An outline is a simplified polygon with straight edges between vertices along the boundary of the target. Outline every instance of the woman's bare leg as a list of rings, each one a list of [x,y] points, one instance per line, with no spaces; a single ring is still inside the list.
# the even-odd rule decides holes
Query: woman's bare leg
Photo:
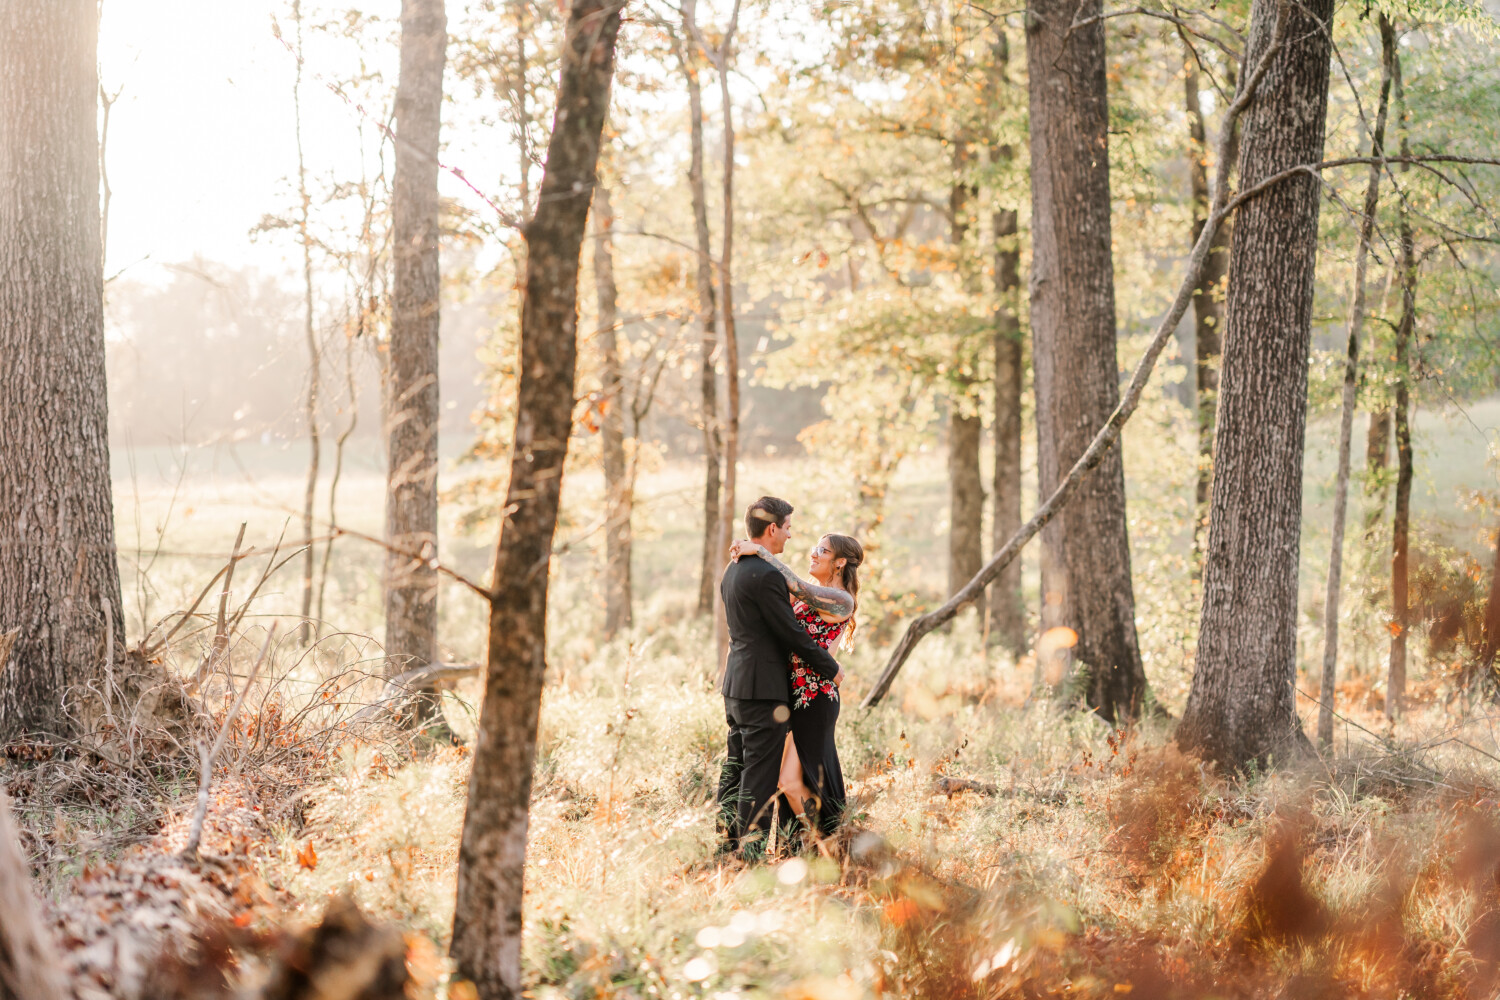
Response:
[[[810,791],[803,782],[803,771],[792,735],[788,732],[785,741],[778,783],[780,791],[786,796],[798,818],[806,820],[805,810]]]

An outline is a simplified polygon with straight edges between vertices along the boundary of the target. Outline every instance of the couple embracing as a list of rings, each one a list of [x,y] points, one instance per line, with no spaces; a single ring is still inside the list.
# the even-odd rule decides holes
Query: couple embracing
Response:
[[[748,540],[735,541],[721,587],[731,642],[722,685],[728,728],[728,749],[717,797],[725,840],[720,849],[760,854],[778,796],[784,796],[792,812],[815,837],[835,830],[846,799],[834,732],[840,709],[839,688],[845,674],[833,655],[854,633],[862,547],[855,538],[836,534],[823,535],[812,550],[807,581],[778,559],[792,535],[792,505],[776,497],[763,497],[748,507],[745,519]]]

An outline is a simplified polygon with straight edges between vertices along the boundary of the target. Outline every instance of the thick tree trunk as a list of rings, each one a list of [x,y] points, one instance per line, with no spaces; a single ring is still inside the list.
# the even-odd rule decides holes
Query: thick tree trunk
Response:
[[[1321,677],[1318,740],[1320,747],[1330,747],[1333,739],[1333,706],[1336,680],[1344,538],[1351,459],[1351,446],[1359,361],[1359,346],[1363,333],[1367,264],[1378,204],[1380,179],[1383,165],[1377,162],[1370,165],[1356,254],[1347,337],[1346,360],[1341,403],[1341,415],[1330,558],[1325,599],[1325,643]],[[1372,136],[1372,158],[1382,158],[1396,41],[1393,26],[1383,13],[1378,16],[1382,44],[1382,84]]]
[[[605,638],[610,640],[632,624],[631,560],[632,540],[633,482],[627,465],[623,391],[617,332],[617,288],[614,280],[612,234],[614,219],[608,188],[601,183],[595,187],[593,206],[595,231],[593,260],[595,277],[602,390],[604,401],[601,423],[602,452],[606,498]]]
[[[983,513],[984,491],[980,463],[982,419],[977,409],[977,401],[968,394],[968,382],[960,376],[954,381],[955,395],[949,408],[948,463],[950,494],[950,538],[948,595],[955,593],[977,574],[983,564]],[[959,139],[953,146],[953,180],[950,190],[950,240],[960,272],[971,275],[967,283],[972,286],[979,277],[977,269],[965,265],[965,245],[971,221],[972,203],[977,192],[967,176],[972,154],[968,142]],[[960,371],[966,366],[962,346],[954,364]]]
[[[1111,242],[1107,105],[1103,21],[1073,30],[1069,25],[1101,14],[1101,0],[1039,0],[1030,12],[1027,29],[1031,142],[1033,253],[1031,304],[1041,498],[1049,496],[1110,416],[1119,400]],[[1123,465],[1119,448],[1112,448],[1072,502],[1044,531],[1044,626],[1065,625],[1078,633],[1073,655],[1087,673],[1083,686],[1088,705],[1110,722],[1137,718],[1145,693],[1145,679],[1137,640],[1126,521]]]
[[[0,661],[0,738],[35,731],[69,732],[77,717],[63,714],[64,705],[101,680],[107,650],[120,660],[125,646],[114,530],[107,425],[98,145],[96,52],[98,7],[96,0],[12,0],[0,6],[0,211],[0,473],[0,634],[20,630],[8,663]]]
[[[549,565],[571,425],[577,349],[577,287],[580,256],[608,104],[623,4],[617,0],[573,0],[569,15],[554,121],[536,212],[524,230],[528,252],[521,320],[520,373],[511,474],[493,575],[484,699],[477,733],[459,858],[456,903],[451,950],[460,976],[474,983],[480,1000],[512,1000],[521,996],[520,964],[524,868],[538,717],[546,663],[546,618]]]
[[[393,280],[386,423],[388,478],[386,504],[387,555],[385,593],[387,675],[391,676],[438,661],[437,486],[440,403],[438,369],[440,312],[439,135],[447,35],[444,0],[402,0],[400,69],[395,108],[395,163],[393,189]],[[422,726],[441,719],[440,703],[435,694],[425,694],[415,702],[413,721]]]
[[[708,218],[704,174],[703,108],[697,52],[696,0],[684,0],[682,5],[683,35],[679,56],[688,91],[690,122],[690,162],[688,175],[698,255],[696,277],[700,342],[700,416],[703,436],[705,472],[703,548],[699,579],[698,615],[713,614],[717,576],[724,557],[719,545],[721,440],[719,424],[716,361],[718,352],[717,319],[713,258]]]
[[[1241,207],[1232,233],[1228,305],[1215,444],[1214,480],[1196,669],[1178,740],[1224,768],[1310,750],[1296,713],[1295,688],[1297,601],[1307,374],[1320,198],[1319,179],[1304,174],[1274,186]],[[1238,171],[1243,189],[1289,167],[1321,161],[1327,105],[1332,0],[1315,0],[1300,6],[1281,5],[1278,0],[1255,0],[1245,65],[1254,67],[1273,44],[1277,47],[1245,121]]]
[[[1226,219],[1214,235],[1209,254],[1193,295],[1195,326],[1195,402],[1198,436],[1198,464],[1195,494],[1194,550],[1192,572],[1196,579],[1200,574],[1210,507],[1214,426],[1219,380],[1219,367],[1225,318],[1225,300],[1231,227]],[[1192,199],[1192,236],[1195,243],[1207,219],[1209,209],[1208,154],[1206,125],[1200,102],[1201,79],[1196,55],[1186,43],[1185,102],[1190,131],[1189,170]],[[1238,152],[1232,138],[1231,156]]]

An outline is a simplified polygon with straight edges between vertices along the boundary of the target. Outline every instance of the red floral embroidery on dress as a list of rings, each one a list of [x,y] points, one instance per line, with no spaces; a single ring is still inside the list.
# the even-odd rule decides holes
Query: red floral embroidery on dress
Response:
[[[823,678],[807,667],[797,655],[793,654],[791,658],[791,673],[794,708],[805,708],[821,693],[833,699],[838,700],[838,688],[832,680]],[[825,649],[830,648],[844,632],[849,620],[835,623],[828,622],[816,611],[800,600],[795,600],[792,605],[795,616],[809,634]]]

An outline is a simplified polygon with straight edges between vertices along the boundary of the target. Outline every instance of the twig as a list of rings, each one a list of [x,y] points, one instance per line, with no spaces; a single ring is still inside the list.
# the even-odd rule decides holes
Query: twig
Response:
[[[196,806],[187,842],[181,854],[183,858],[192,859],[197,857],[209,802],[209,796],[214,762],[226,743],[228,735],[251,687],[273,644],[277,626],[273,623],[257,659],[223,723],[211,749],[206,748],[200,739],[197,744],[200,754],[201,764],[200,781]]]
[[[235,541],[230,559],[225,569],[223,586],[221,590],[215,634],[208,652],[185,687],[190,692],[195,692],[211,672],[218,660],[228,650],[228,633],[226,627],[228,600],[231,591],[234,569],[238,559],[246,528],[248,522],[242,522]]]

